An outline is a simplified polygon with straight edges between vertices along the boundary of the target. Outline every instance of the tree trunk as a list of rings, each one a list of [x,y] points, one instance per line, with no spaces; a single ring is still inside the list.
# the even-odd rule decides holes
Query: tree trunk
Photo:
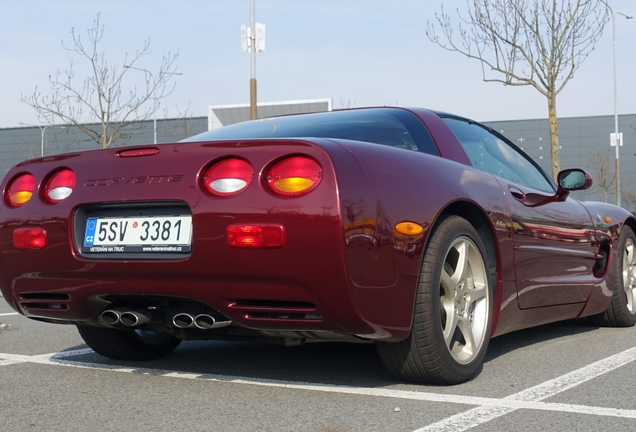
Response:
[[[561,168],[560,155],[558,131],[558,125],[556,111],[556,96],[552,91],[548,95],[549,121],[551,149],[551,156],[552,176],[555,181]]]

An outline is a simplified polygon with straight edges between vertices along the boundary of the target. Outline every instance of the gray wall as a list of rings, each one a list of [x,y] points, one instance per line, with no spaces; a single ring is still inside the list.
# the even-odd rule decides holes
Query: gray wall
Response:
[[[41,156],[42,140],[41,128],[35,127],[21,127],[0,129],[0,179],[14,165],[26,159],[37,157]],[[44,155],[56,154],[84,150],[99,149],[98,143],[88,140],[88,136],[77,128],[62,129],[57,127],[47,127],[44,132]],[[207,131],[208,121],[207,117],[157,120],[157,143],[175,142],[199,133]],[[154,139],[153,121],[146,121],[126,129],[127,136],[123,139],[117,141],[111,146],[116,147],[153,143]]]
[[[561,150],[561,168],[580,167],[586,169],[594,176],[594,168],[591,161],[591,153],[599,149],[607,155],[606,163],[613,174],[615,162],[615,149],[609,146],[609,134],[614,131],[614,116],[596,116],[592,117],[564,118],[559,119],[559,131]],[[484,123],[500,132],[526,152],[550,174],[550,144],[548,119],[491,122]],[[38,127],[0,128],[0,177],[4,176],[10,167],[23,160],[40,156],[41,138],[41,131]],[[631,211],[636,211],[636,140],[636,114],[619,116],[619,130],[624,134],[624,146],[620,148],[622,206]],[[74,128],[64,129],[49,127],[45,130],[45,155],[98,148],[97,143],[86,140],[86,135]],[[158,143],[174,142],[207,130],[209,118],[203,117],[157,120]],[[147,144],[153,142],[153,124],[151,120],[140,124],[141,128],[130,130],[128,138],[115,143],[114,146]],[[577,192],[573,194],[577,199],[603,201],[603,193],[599,188],[594,187],[588,191]],[[617,203],[613,190],[608,199],[612,203]],[[631,194],[631,198],[625,194]]]
[[[559,134],[559,142],[561,149],[561,169],[579,167],[587,170],[594,178],[597,168],[592,159],[593,154],[599,151],[608,158],[604,161],[613,176],[615,169],[615,147],[610,147],[610,133],[614,132],[614,116],[604,116],[562,118],[558,120]],[[488,122],[483,123],[498,131],[524,150],[550,174],[551,168],[549,124],[547,119]],[[621,205],[630,211],[635,212],[636,182],[636,124],[636,114],[619,116],[619,131],[623,133],[623,146],[619,148],[621,191]],[[599,186],[593,186],[589,191],[574,192],[573,196],[577,199],[603,201],[605,196]],[[608,195],[608,202],[616,204],[615,189]]]

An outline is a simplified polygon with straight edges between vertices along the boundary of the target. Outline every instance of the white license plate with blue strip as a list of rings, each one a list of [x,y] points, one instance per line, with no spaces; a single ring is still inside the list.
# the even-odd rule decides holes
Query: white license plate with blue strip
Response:
[[[88,217],[83,240],[83,251],[94,253],[128,253],[132,252],[151,253],[178,253],[191,251],[192,225],[192,218],[190,214],[180,216],[149,216],[114,218],[110,217]]]

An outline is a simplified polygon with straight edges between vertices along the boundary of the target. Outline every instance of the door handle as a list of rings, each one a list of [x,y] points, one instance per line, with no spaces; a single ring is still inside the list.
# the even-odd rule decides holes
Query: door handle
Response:
[[[525,193],[516,187],[510,186],[508,188],[511,194],[514,198],[522,203],[526,201],[527,197]]]

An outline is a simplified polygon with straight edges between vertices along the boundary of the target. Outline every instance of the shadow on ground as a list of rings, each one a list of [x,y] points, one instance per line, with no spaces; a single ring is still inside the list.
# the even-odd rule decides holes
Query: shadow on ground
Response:
[[[388,373],[378,356],[373,344],[353,344],[332,342],[312,343],[294,347],[286,347],[272,344],[208,341],[185,341],[171,354],[163,359],[145,362],[130,362],[110,360],[93,353],[65,358],[68,360],[98,364],[139,368],[139,373],[147,373],[147,369],[174,371],[192,374],[229,376],[247,380],[254,379],[274,380],[345,386],[382,387],[403,384]],[[510,352],[549,340],[596,330],[585,320],[572,320],[519,331],[495,338],[491,341],[485,362],[492,361]]]

